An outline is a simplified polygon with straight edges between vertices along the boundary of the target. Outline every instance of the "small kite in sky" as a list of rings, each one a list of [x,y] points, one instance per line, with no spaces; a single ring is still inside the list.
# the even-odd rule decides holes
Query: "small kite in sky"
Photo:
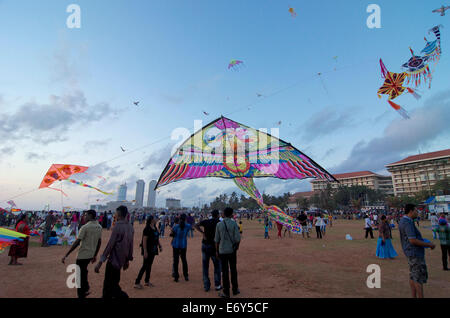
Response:
[[[139,101],[135,101],[134,103],[133,101],[134,105],[138,106],[140,102]]]
[[[334,56],[333,58],[337,64],[338,61],[338,56]],[[336,71],[337,70],[335,66],[334,71]]]
[[[450,9],[450,6],[444,6],[444,4],[441,8],[433,10],[432,12],[435,13],[442,13],[439,15],[444,16],[445,16],[445,12]]]
[[[127,151],[122,147],[120,147],[123,152]]]
[[[292,8],[289,8],[289,12],[290,12],[292,17],[295,18],[297,15],[297,13],[296,13],[294,8],[290,7]]]
[[[205,111],[202,112],[207,116],[209,116],[209,113]]]
[[[263,97],[263,95],[259,93],[256,94],[258,98],[261,97]]]
[[[231,60],[228,66],[229,71],[230,69],[234,71],[236,71],[240,69],[243,64],[244,66],[243,61],[237,60],[233,59],[235,60]]]

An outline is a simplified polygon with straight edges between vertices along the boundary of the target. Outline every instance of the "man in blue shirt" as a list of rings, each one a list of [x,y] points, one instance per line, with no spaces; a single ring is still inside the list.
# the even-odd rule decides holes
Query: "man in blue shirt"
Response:
[[[405,214],[401,219],[399,223],[399,229],[401,242],[404,253],[407,258],[410,269],[410,285],[413,298],[423,298],[423,284],[427,282],[428,275],[425,260],[425,255],[424,248],[428,247],[434,250],[435,246],[433,243],[425,243],[420,233],[413,222],[418,216],[418,212],[416,206],[412,204],[406,204],[405,209]]]
[[[183,275],[186,281],[190,280],[188,279],[188,266],[186,257],[187,245],[187,238],[188,234],[191,229],[191,225],[186,223],[186,214],[182,214],[180,217],[180,221],[179,224],[175,225],[172,230],[171,237],[173,237],[172,245],[173,249],[173,273],[174,281],[178,283],[179,277],[178,267],[179,263],[179,257],[182,261]]]

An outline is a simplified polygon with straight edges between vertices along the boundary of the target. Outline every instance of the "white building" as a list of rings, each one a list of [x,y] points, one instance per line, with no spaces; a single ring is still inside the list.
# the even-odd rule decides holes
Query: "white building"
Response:
[[[127,190],[127,186],[126,183],[121,185],[120,184],[118,191],[117,201],[126,201]]]
[[[136,207],[143,207],[144,198],[145,184],[144,180],[139,180],[135,183],[137,183],[136,190],[135,203]]]
[[[166,200],[166,208],[169,209],[180,209],[181,207],[181,201],[177,199],[169,198],[167,199]]]
[[[148,196],[147,205],[150,208],[155,208],[156,206],[156,194],[155,187],[157,183],[157,181],[156,180],[152,180],[149,184]]]

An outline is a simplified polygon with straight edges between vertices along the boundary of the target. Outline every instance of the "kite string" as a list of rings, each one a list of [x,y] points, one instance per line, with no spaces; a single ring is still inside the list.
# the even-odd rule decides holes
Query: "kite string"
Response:
[[[289,89],[293,88],[306,81],[318,75],[316,74],[306,78],[305,78],[285,87],[278,90],[271,94],[264,96],[264,98],[236,109],[237,110],[225,114],[229,115],[227,116],[234,114],[254,105],[258,104],[267,99],[275,96]],[[156,141],[137,148],[115,157],[114,158],[97,163],[91,166],[91,168],[125,157],[135,152],[164,141],[169,139],[172,137],[165,137]],[[322,74],[326,74],[347,69],[359,65],[365,65],[372,61],[372,59],[363,62],[349,65],[335,69],[337,70],[323,72]],[[39,190],[40,189],[34,189],[27,192],[22,193],[8,199],[1,201],[0,202],[1,203],[20,197]]]
[[[245,106],[237,108],[237,109],[228,113],[224,113],[228,116],[236,113],[241,111],[245,108],[251,107],[256,105],[267,99],[277,95],[287,90],[298,86],[299,85],[309,81],[317,76],[321,77],[317,73],[306,78],[305,77],[298,81],[292,84],[278,90],[270,94],[264,96],[264,98],[258,100]],[[355,66],[371,64],[373,63],[373,59],[369,59],[359,63],[351,64],[338,68],[334,70],[326,71],[319,74],[328,74],[344,70],[355,67]],[[326,89],[325,87],[325,91],[327,91]],[[322,84],[323,86],[323,81]]]

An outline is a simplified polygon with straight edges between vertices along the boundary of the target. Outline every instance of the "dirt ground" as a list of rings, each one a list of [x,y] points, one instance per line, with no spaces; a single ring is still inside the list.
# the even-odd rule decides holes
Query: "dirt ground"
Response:
[[[375,254],[378,231],[374,231],[376,239],[364,239],[363,221],[334,220],[332,227],[327,226],[327,234],[323,240],[315,239],[315,232],[309,240],[293,234],[282,239],[277,239],[275,229],[270,232],[271,240],[264,240],[264,227],[255,220],[251,221],[243,220],[243,235],[238,257],[239,298],[292,298],[329,297],[336,298],[359,297],[410,298],[408,265],[400,245],[398,231],[393,231],[393,244],[399,255],[395,260],[381,260],[376,258]],[[67,264],[75,263],[76,251],[66,260],[66,265],[61,264],[61,259],[67,251],[68,247],[55,246],[42,249],[37,242],[38,238],[32,238],[27,259],[20,259],[24,266],[7,266],[9,259],[6,251],[0,255],[0,297],[47,298],[76,297],[76,290],[67,288],[66,281],[69,275],[66,271]],[[142,290],[133,289],[135,279],[142,263],[139,247],[143,225],[135,224],[134,259],[127,271],[122,272],[121,286],[132,298],[153,298],[160,297],[183,298],[200,298],[217,297],[217,291],[204,292],[202,280],[201,235],[197,232],[188,241],[188,260],[190,281],[174,282],[171,276],[172,254],[169,236],[162,239],[163,251],[154,261],[151,278],[154,287],[147,287]],[[450,272],[442,271],[441,254],[438,240],[436,240],[437,249],[433,250],[426,249],[426,260],[428,267],[429,279],[424,289],[425,297],[450,297]],[[89,280],[91,287],[91,297],[101,297],[105,266],[102,267],[100,274],[94,273],[94,265],[89,266]],[[378,264],[381,268],[381,289],[370,289],[365,285],[369,274],[366,270],[369,264]],[[422,222],[420,229],[424,237],[431,240],[432,236],[429,222]],[[104,230],[100,254],[106,245],[110,232]],[[350,234],[354,240],[350,241],[345,240],[345,234]],[[212,263],[210,269],[210,278],[212,278]]]

